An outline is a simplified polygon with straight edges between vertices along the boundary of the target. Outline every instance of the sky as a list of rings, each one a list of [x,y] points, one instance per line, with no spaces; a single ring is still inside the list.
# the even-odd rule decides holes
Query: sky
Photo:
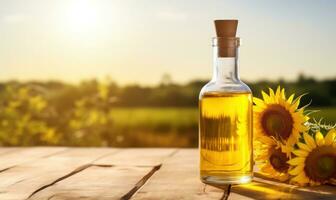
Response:
[[[70,82],[78,82],[84,79],[109,77],[120,84],[139,83],[145,85],[157,84],[162,78],[163,74],[170,74],[174,82],[183,83],[196,79],[210,79],[212,71],[212,53],[211,40],[215,35],[213,19],[239,19],[238,34],[242,42],[240,49],[240,75],[243,80],[253,81],[264,79],[276,79],[294,80],[300,73],[320,79],[336,77],[336,1],[329,0],[300,0],[296,1],[284,0],[280,1],[262,0],[258,1],[224,0],[183,0],[90,0],[11,0],[9,1],[0,1],[0,81],[13,80],[58,80]]]

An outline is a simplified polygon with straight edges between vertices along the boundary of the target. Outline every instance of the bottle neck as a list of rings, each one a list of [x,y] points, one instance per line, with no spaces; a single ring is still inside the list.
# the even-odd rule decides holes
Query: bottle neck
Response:
[[[239,52],[239,38],[214,38],[213,41],[213,74],[212,81],[220,83],[235,83],[240,82],[238,71],[239,62],[238,58]]]

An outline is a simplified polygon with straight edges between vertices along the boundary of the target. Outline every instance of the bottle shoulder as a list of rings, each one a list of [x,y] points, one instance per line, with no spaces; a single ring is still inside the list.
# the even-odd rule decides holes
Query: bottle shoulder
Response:
[[[229,83],[220,83],[212,81],[210,81],[201,89],[199,97],[201,98],[204,94],[211,93],[248,93],[252,94],[252,92],[250,88],[244,83],[242,81]]]

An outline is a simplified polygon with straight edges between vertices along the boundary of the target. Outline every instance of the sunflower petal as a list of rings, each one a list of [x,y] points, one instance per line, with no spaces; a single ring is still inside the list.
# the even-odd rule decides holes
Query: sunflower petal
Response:
[[[296,144],[298,145],[300,149],[305,150],[309,152],[313,149],[311,148],[307,145],[303,143],[299,142]]]
[[[288,172],[290,175],[296,175],[300,174],[303,170],[304,169],[304,165],[298,165],[298,166]]]
[[[286,162],[289,164],[292,165],[298,165],[303,164],[306,158],[300,157],[296,157]]]
[[[281,91],[281,97],[284,101],[286,98],[285,91],[284,87]]]
[[[336,133],[335,129],[331,129],[328,133],[325,138],[325,145],[332,145],[334,143],[335,137],[335,131]]]
[[[303,136],[305,141],[308,146],[312,148],[316,148],[316,144],[313,137],[309,135],[309,134],[305,132],[304,134],[303,132]]]
[[[315,135],[315,139],[317,146],[320,146],[324,145],[324,138],[321,132],[317,132]]]
[[[260,99],[255,97],[253,97],[253,101],[257,106],[264,107],[265,106],[264,102]]]
[[[265,103],[269,103],[270,101],[270,96],[269,96],[263,91],[261,91],[263,99],[264,99]]]
[[[304,121],[308,121],[310,118],[310,117],[306,115],[304,119],[306,120]]]
[[[268,156],[267,152],[266,152],[261,153],[260,151],[260,155],[257,155],[255,160],[258,161],[264,161],[269,158],[269,154]]]
[[[275,96],[274,92],[270,87],[269,90],[271,101],[275,101]]]
[[[299,157],[306,157],[309,153],[309,152],[302,150],[296,150],[292,151],[293,154]]]
[[[297,110],[300,103],[301,98],[299,97],[295,100],[294,101],[291,107],[291,108],[293,111]]]
[[[264,111],[264,107],[257,106],[253,106],[253,114],[262,113],[260,112]]]
[[[262,135],[256,139],[258,139],[258,140],[265,144],[272,145],[276,144],[275,143],[273,139],[269,137]]]
[[[286,143],[286,145],[281,145],[281,151],[287,155],[287,157],[291,157],[291,153],[293,148],[294,147],[288,144],[290,143]]]
[[[269,174],[272,174],[274,171],[272,167],[270,167],[272,166],[267,164],[265,165],[260,169],[261,171],[261,172]]]
[[[306,176],[304,171],[303,171],[295,177],[291,179],[291,180],[300,184],[304,184],[309,183],[309,178]]]
[[[291,104],[294,98],[295,94],[292,94],[287,100],[288,103]]]
[[[275,95],[278,100],[281,94],[281,90],[280,86],[278,86],[275,94]]]

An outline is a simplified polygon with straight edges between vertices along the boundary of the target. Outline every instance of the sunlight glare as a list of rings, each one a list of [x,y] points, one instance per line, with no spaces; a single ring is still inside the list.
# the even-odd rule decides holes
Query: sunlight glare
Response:
[[[71,30],[76,33],[91,32],[96,28],[98,19],[97,18],[97,11],[92,3],[91,2],[93,1],[83,0],[75,0],[70,5],[68,10],[66,19],[70,29]]]

